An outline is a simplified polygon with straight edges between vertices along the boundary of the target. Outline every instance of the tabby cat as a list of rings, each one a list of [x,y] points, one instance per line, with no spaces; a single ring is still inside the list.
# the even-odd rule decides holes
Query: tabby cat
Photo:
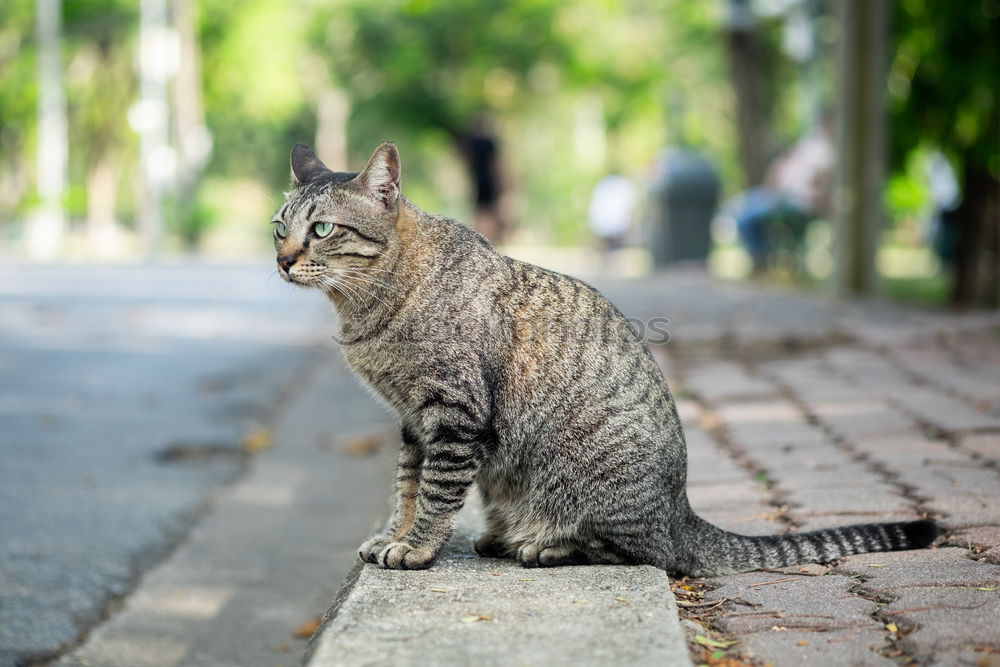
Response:
[[[676,574],[703,576],[832,559],[852,553],[925,547],[938,535],[933,521],[860,525],[792,535],[749,537],[724,531],[693,514],[687,498],[685,440],[674,403],[655,360],[619,311],[594,289],[581,281],[503,256],[475,231],[455,221],[423,212],[400,194],[401,170],[396,146],[383,142],[360,174],[330,172],[307,146],[297,144],[290,153],[293,186],[273,220],[279,272],[288,282],[322,289],[338,310],[343,354],[354,372],[398,413],[403,428],[395,484],[395,508],[385,531],[362,544],[359,557],[389,569],[429,568],[452,533],[454,518],[474,482],[482,495],[487,527],[474,546],[481,556],[514,558],[527,567],[593,563],[650,564]]]

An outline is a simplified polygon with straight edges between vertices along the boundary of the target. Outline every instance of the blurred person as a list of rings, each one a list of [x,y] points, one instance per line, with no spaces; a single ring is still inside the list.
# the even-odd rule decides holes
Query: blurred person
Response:
[[[588,211],[588,222],[591,230],[598,241],[603,261],[607,262],[615,251],[623,247],[631,225],[633,213],[638,199],[638,194],[634,185],[626,178],[618,174],[609,174],[601,179],[595,186],[591,196]]]
[[[926,165],[926,175],[931,204],[930,216],[925,233],[935,253],[943,264],[952,267],[956,259],[960,222],[956,214],[962,198],[956,174],[947,158],[939,151],[932,151]]]
[[[483,113],[478,115],[469,130],[460,135],[459,141],[474,190],[474,227],[494,244],[502,243],[508,230],[506,222],[501,212],[500,201],[503,191],[499,155],[500,149],[493,123],[489,115]]]
[[[807,225],[815,219],[829,218],[832,207],[832,190],[835,150],[832,135],[833,114],[824,114],[823,119],[814,129],[775,159],[768,171],[765,183],[741,193],[728,204],[741,242],[752,259],[754,272],[759,273],[765,270],[776,252],[788,250],[798,262]]]

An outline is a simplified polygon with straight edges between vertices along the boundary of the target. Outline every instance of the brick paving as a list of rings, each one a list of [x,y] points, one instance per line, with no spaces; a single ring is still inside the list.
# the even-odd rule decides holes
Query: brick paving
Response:
[[[750,534],[808,530],[862,522],[936,518],[945,531],[936,548],[922,551],[858,555],[830,565],[743,574],[693,582],[688,617],[729,640],[738,639],[726,655],[755,663],[790,664],[1000,664],[1000,482],[1000,331],[990,322],[984,330],[936,340],[887,345],[882,338],[839,341],[807,351],[773,352],[762,359],[739,351],[722,360],[706,353],[686,358],[683,346],[659,350],[680,405],[689,441],[689,496],[698,513],[729,530]]]
[[[602,285],[628,316],[668,315],[673,340],[655,349],[677,399],[688,440],[690,500],[698,513],[724,528],[747,534],[783,533],[856,523],[935,518],[944,531],[934,548],[918,551],[856,555],[837,562],[699,580],[682,580],[674,585],[690,633],[738,642],[724,649],[693,647],[697,662],[740,660],[756,664],[1000,665],[1000,315],[993,313],[964,315],[814,299],[747,286],[720,287],[692,277],[625,289]]]

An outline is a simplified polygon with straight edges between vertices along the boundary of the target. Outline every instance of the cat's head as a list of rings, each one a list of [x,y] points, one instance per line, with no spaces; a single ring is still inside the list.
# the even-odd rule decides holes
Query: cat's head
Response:
[[[400,203],[400,164],[398,152],[394,144],[385,142],[375,150],[365,168],[358,174],[330,171],[310,148],[302,144],[295,145],[291,152],[292,190],[286,194],[286,201],[271,219],[279,273],[287,281],[302,285],[337,289],[337,284],[352,276],[362,276],[394,245],[394,224]]]

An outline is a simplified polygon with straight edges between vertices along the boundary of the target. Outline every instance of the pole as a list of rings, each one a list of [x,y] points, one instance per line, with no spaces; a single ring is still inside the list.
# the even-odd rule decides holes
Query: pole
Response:
[[[63,199],[66,191],[68,154],[66,103],[62,77],[61,48],[61,0],[36,0],[36,28],[38,44],[38,72],[39,88],[38,121],[39,127],[37,169],[37,188],[41,203],[31,219],[27,237],[29,255],[41,259],[50,259],[57,254],[62,243],[66,227]]]

